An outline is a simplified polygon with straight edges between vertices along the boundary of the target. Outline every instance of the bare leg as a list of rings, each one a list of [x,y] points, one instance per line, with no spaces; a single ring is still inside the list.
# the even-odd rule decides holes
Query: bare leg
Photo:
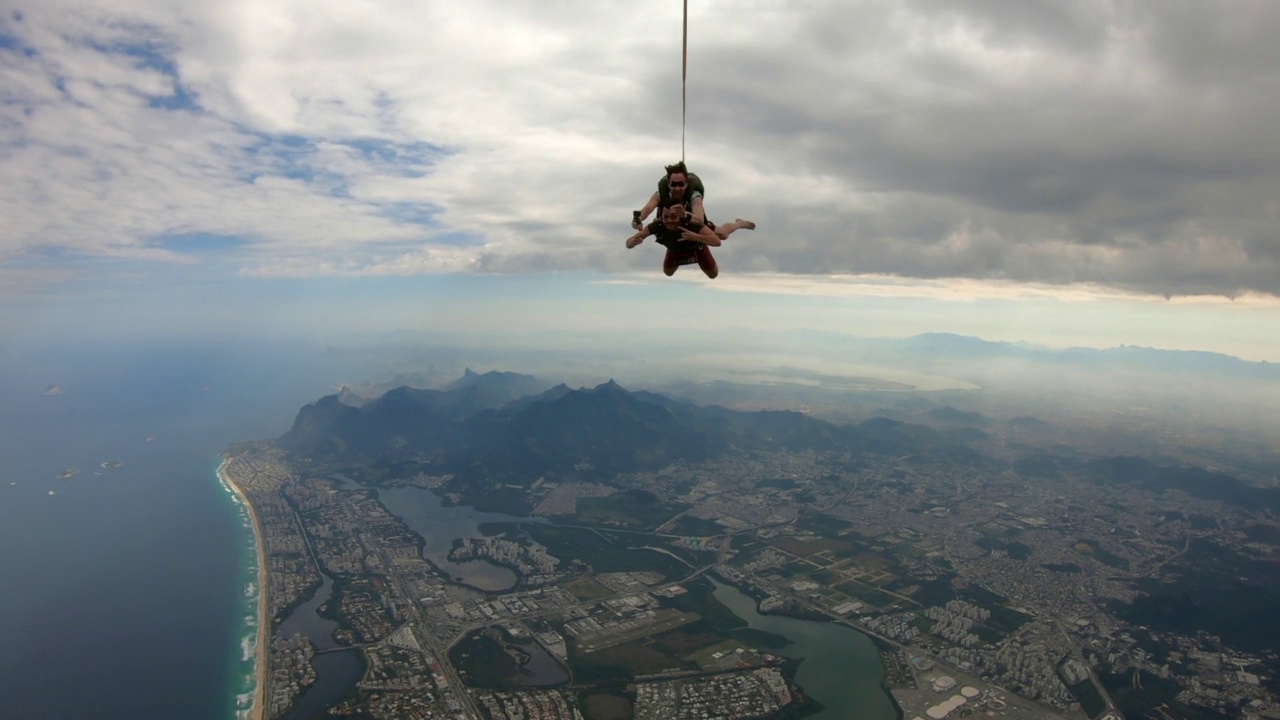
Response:
[[[742,229],[754,230],[756,226],[754,222],[744,220],[739,218],[732,222],[723,224],[716,227],[715,232],[722,240],[726,239],[732,233],[737,230]]]

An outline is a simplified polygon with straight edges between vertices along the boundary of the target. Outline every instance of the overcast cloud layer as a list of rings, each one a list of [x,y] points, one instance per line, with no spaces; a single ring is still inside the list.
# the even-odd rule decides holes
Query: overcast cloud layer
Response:
[[[19,0],[0,20],[0,286],[63,277],[66,269],[122,258],[133,262],[225,264],[228,271],[264,275],[654,270],[656,249],[622,250],[631,210],[643,204],[663,166],[680,155],[680,3],[230,0],[206,4],[177,0]],[[691,1],[687,159],[707,183],[711,219],[754,218],[761,228],[733,235],[722,253],[744,272],[986,279],[1056,285],[1078,283],[1169,296],[1280,291],[1280,2],[1258,1],[954,0],[807,2]]]

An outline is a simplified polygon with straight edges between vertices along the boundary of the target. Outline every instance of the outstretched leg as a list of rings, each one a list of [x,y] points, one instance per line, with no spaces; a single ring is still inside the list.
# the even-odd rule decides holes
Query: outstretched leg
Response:
[[[709,279],[715,279],[718,275],[718,266],[709,249],[705,246],[696,252],[697,261],[699,266]]]
[[[682,263],[680,257],[668,249],[664,258],[663,267],[664,274],[669,277],[674,275],[675,272]]]
[[[743,229],[754,230],[757,225],[753,222],[739,218],[732,222],[720,225],[715,228],[715,233],[723,240],[736,230]]]

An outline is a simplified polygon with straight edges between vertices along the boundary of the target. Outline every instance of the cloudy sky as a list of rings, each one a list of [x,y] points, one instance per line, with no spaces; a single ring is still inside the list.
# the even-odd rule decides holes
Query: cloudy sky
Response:
[[[695,306],[713,321],[763,329],[800,324],[877,336],[946,331],[1059,345],[1136,344],[1227,352],[1249,359],[1280,361],[1280,5],[1266,0],[876,0],[690,0],[686,158],[707,184],[709,218],[756,220],[716,252],[723,274],[710,282],[688,267],[665,279],[655,245],[624,249],[631,211],[644,203],[664,165],[681,157],[681,2],[342,0],[10,0],[0,19],[0,333],[63,326],[292,323],[467,328],[498,334],[536,322],[577,328],[682,319]]]

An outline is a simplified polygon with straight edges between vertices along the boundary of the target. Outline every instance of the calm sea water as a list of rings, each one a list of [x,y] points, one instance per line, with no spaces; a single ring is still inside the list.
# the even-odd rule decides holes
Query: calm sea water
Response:
[[[299,406],[331,391],[330,383],[345,379],[334,363],[307,362],[297,349],[272,349],[262,346],[67,346],[37,352],[0,348],[0,565],[0,692],[7,717],[225,720],[236,715],[237,697],[252,689],[252,647],[256,620],[253,539],[245,517],[214,475],[220,451],[231,441],[276,436],[288,428]],[[57,476],[72,467],[80,472],[67,480]],[[44,395],[49,385],[57,385],[62,394]],[[121,461],[120,468],[102,469],[107,461]]]

